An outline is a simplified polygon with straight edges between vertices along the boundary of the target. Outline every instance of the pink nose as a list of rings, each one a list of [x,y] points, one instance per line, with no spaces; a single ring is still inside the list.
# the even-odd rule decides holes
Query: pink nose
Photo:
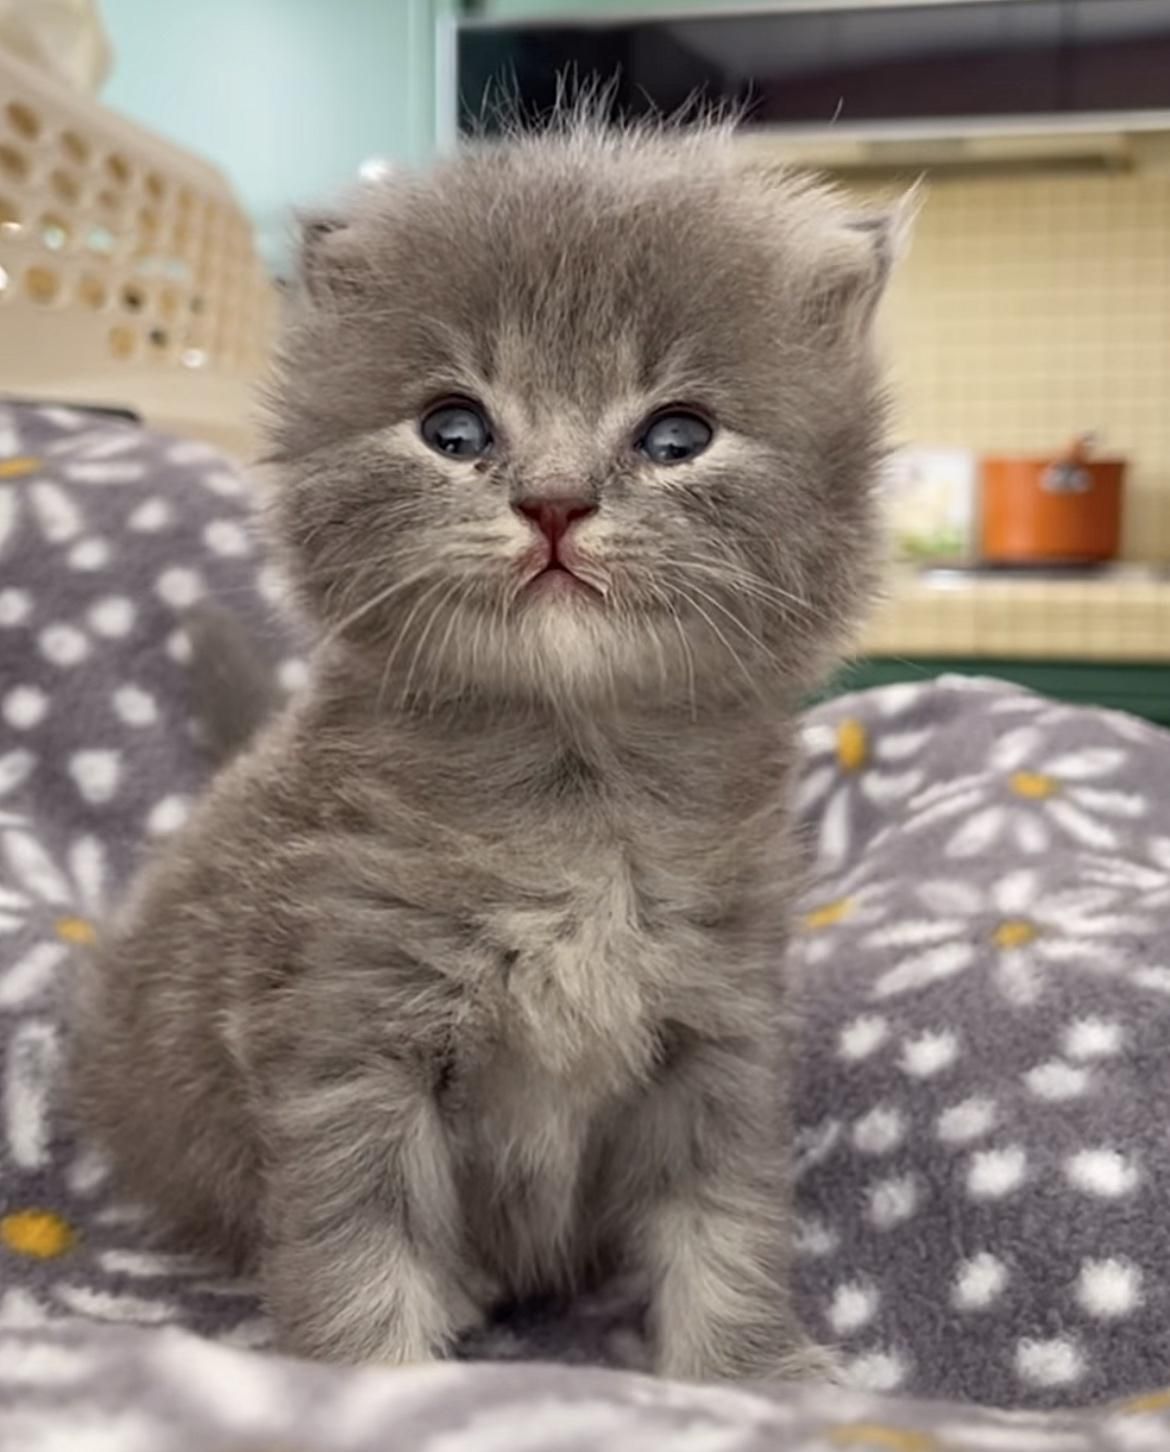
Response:
[[[596,512],[597,506],[585,499],[572,497],[553,497],[549,498],[526,498],[518,500],[513,506],[517,513],[530,520],[548,539],[554,547],[576,522]]]

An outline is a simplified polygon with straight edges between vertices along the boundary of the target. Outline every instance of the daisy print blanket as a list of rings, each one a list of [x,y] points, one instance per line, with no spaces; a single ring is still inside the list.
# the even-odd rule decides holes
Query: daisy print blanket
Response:
[[[574,1307],[517,1306],[462,1351],[483,1365],[400,1373],[293,1367],[268,1353],[269,1330],[251,1287],[156,1240],[148,1213],[115,1197],[100,1159],[71,1137],[59,1078],[70,967],[149,844],[179,827],[208,770],[192,727],[184,609],[206,595],[239,610],[268,645],[276,678],[294,690],[305,672],[271,606],[276,588],[254,544],[243,477],[212,450],[97,414],[0,404],[0,1447],[137,1447],[462,1448],[515,1445],[713,1448],[1072,1449],[1170,1446],[1170,1274],[1170,1055],[1170,737],[1126,717],[1060,705],[994,682],[953,677],[835,700],[807,717],[799,795],[812,870],[792,955],[802,997],[798,1098],[798,1286],[809,1329],[838,1347],[852,1390],[687,1390],[585,1365],[628,1362],[639,1316],[618,1290]],[[971,1410],[976,1403],[1029,1410],[1007,1417]]]

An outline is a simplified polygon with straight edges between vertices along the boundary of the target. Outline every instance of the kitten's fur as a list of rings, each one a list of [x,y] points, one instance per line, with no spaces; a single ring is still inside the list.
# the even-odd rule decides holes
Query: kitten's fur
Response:
[[[787,802],[795,703],[851,627],[870,586],[875,542],[872,490],[883,437],[883,402],[868,333],[892,244],[888,218],[856,219],[832,190],[746,165],[728,133],[608,132],[575,126],[471,152],[360,194],[347,218],[309,229],[280,358],[271,440],[279,474],[273,526],[302,600],[324,631],[309,692],[221,775],[186,830],[148,866],[83,984],[75,1056],[76,1102],[125,1180],[187,1235],[258,1263],[284,1346],[318,1357],[404,1362],[437,1355],[498,1296],[573,1286],[612,1264],[647,1276],[657,1368],[683,1378],[770,1374],[810,1363],[790,1294],[784,940],[795,867]],[[574,535],[605,601],[520,598],[518,568],[536,538],[510,500],[586,490],[600,507]],[[435,455],[421,442],[417,421],[431,399],[451,392],[481,397],[498,424],[495,452],[475,465]],[[659,468],[632,449],[641,420],[677,400],[706,410],[718,425],[710,449],[692,462]]]

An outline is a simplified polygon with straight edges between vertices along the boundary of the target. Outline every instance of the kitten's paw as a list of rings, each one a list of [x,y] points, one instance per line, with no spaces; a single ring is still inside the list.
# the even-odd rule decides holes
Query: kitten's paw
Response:
[[[308,1336],[298,1331],[277,1335],[276,1349],[282,1354],[315,1361],[356,1366],[383,1366],[404,1367],[424,1365],[443,1359],[445,1349],[414,1338],[384,1336],[378,1339],[355,1332],[345,1336],[325,1338],[318,1335]]]
[[[782,1341],[765,1344],[756,1339],[740,1341],[726,1338],[711,1346],[676,1344],[655,1357],[655,1372],[664,1378],[693,1381],[819,1381],[845,1386],[846,1379],[841,1362],[834,1351],[805,1339],[785,1337]]]
[[[764,1375],[768,1380],[802,1381],[819,1381],[845,1387],[847,1380],[843,1362],[835,1349],[808,1342],[802,1344],[780,1357]]]
[[[377,1365],[396,1368],[419,1367],[429,1365],[444,1358],[428,1348],[405,1348],[393,1347],[385,1354],[365,1360],[360,1364],[367,1365]]]
[[[649,1373],[654,1370],[651,1348],[646,1338],[635,1329],[627,1327],[613,1329],[606,1337],[605,1346],[607,1364],[621,1370]]]
[[[504,1302],[505,1294],[501,1281],[479,1267],[465,1267],[460,1273],[456,1286],[451,1290],[450,1315],[453,1334],[457,1337],[483,1328],[491,1308]]]

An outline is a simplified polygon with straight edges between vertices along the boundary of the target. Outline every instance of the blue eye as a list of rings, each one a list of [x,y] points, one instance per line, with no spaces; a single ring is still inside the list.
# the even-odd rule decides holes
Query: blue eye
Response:
[[[655,463],[665,465],[675,464],[694,458],[708,447],[713,436],[713,429],[705,420],[693,413],[685,411],[675,411],[658,414],[650,421],[638,441],[638,449]]]
[[[492,442],[491,428],[485,412],[472,402],[463,400],[443,403],[424,415],[420,424],[421,438],[436,452],[455,459],[475,459],[487,452]]]

